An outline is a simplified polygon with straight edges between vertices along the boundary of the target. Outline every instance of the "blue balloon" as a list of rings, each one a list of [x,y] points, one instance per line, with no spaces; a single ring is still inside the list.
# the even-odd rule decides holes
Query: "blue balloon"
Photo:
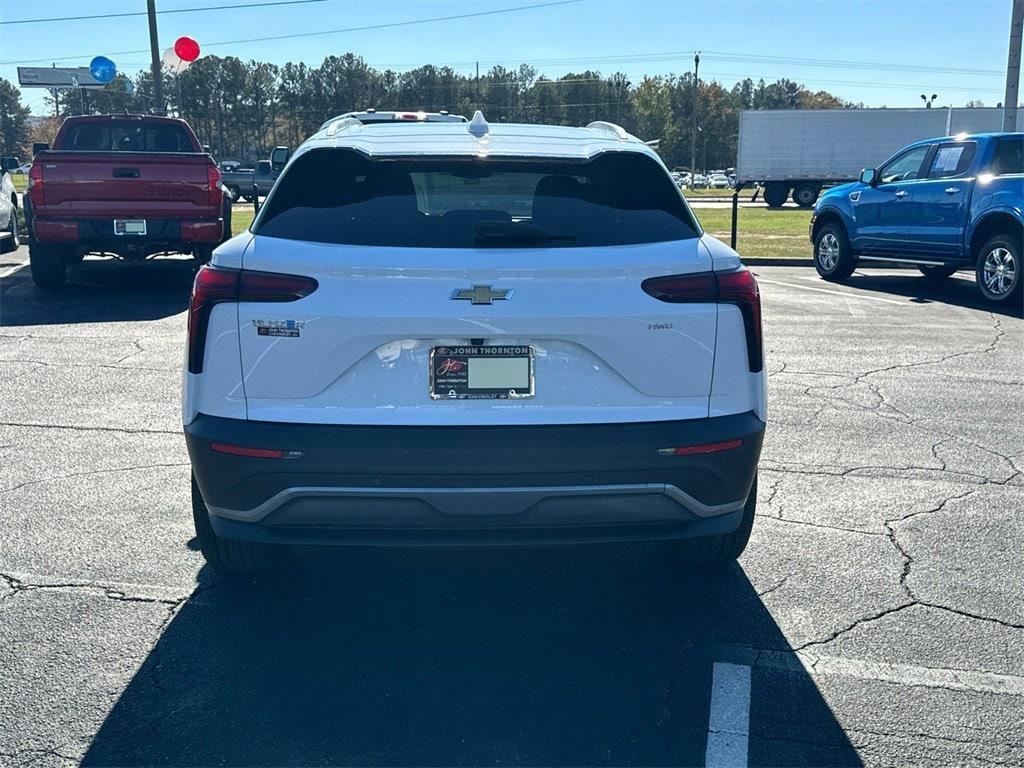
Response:
[[[116,77],[116,66],[114,62],[108,58],[103,56],[96,56],[90,63],[89,69],[90,73],[95,80],[104,84],[111,82]]]

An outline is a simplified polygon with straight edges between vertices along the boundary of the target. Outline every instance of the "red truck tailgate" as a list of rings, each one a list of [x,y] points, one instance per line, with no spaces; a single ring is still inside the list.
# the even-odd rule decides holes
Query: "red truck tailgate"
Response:
[[[215,167],[207,154],[188,153],[47,151],[37,158],[42,170],[42,205],[34,205],[36,216],[63,216],[79,218],[215,218],[220,215],[220,202],[211,202],[209,170]]]

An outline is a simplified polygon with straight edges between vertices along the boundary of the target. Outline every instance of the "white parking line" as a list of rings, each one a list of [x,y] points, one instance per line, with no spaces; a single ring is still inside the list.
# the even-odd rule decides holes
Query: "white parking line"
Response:
[[[0,279],[3,279],[13,274],[20,269],[24,267],[28,264],[28,260],[26,258],[25,260],[15,265],[4,270],[0,271]]]
[[[828,289],[777,281],[758,277],[758,284],[769,284],[783,286],[805,291],[817,292],[850,299],[866,300],[892,304],[903,306],[908,306],[909,301],[901,301],[859,293],[855,293]]]
[[[713,666],[713,672],[706,754],[706,766],[711,767],[733,768],[747,765],[750,710],[751,668],[745,665],[715,662]]]

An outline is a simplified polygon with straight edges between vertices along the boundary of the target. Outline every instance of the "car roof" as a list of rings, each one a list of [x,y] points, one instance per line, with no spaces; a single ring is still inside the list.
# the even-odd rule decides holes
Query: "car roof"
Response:
[[[966,132],[953,135],[936,137],[920,140],[908,145],[903,149],[907,149],[937,142],[955,142],[971,140],[986,140],[1011,137],[1018,138],[1024,137],[1024,133],[1020,132],[991,132],[969,133]]]
[[[488,123],[478,111],[470,123],[435,122],[383,127],[361,123],[355,119],[331,121],[320,131],[308,139],[295,153],[296,157],[310,150],[322,148],[349,148],[371,157],[424,156],[457,157],[540,157],[566,159],[588,159],[606,151],[630,151],[645,154],[661,161],[651,148],[616,125],[598,121],[583,127],[573,127],[537,124]]]

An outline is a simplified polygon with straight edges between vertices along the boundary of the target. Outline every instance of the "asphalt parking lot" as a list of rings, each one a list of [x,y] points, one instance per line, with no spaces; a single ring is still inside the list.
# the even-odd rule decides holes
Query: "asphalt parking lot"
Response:
[[[984,306],[969,275],[934,285],[909,270],[859,273],[844,287],[823,283],[810,268],[755,267],[763,292],[771,413],[760,474],[759,518],[740,566],[717,572],[687,570],[662,548],[636,545],[529,550],[305,552],[260,580],[225,581],[208,572],[191,538],[187,459],[179,425],[179,377],[191,263],[171,260],[142,265],[88,264],[72,270],[65,291],[39,292],[16,258],[2,257],[0,309],[0,759],[2,765],[482,765],[787,765],[1024,764],[1024,473],[1024,320]]]

